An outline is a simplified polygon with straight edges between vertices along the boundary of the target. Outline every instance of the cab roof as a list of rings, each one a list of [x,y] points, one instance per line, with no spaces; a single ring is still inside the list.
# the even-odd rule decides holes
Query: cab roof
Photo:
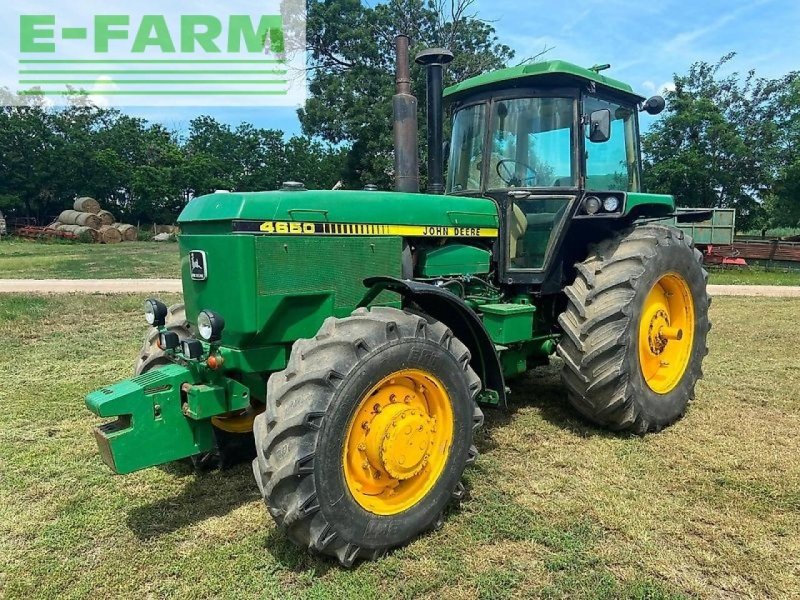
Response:
[[[588,80],[617,92],[621,92],[639,101],[645,98],[634,92],[631,86],[623,82],[603,75],[595,71],[561,60],[549,60],[551,61],[536,62],[489,72],[470,78],[445,89],[444,96],[449,100],[454,100],[468,92],[473,92],[496,87],[514,87],[521,83],[532,83],[538,79],[544,80],[573,79]]]

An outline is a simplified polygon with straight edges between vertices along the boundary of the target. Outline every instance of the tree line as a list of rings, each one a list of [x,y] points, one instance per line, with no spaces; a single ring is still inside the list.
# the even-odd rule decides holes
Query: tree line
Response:
[[[445,72],[448,84],[494,69],[539,58],[516,58],[513,51],[499,40],[493,25],[480,19],[472,9],[475,0],[389,0],[369,6],[358,0],[309,0],[307,17],[308,101],[298,112],[303,134],[287,140],[281,131],[260,129],[246,123],[233,128],[206,116],[193,120],[186,135],[117,111],[82,105],[53,109],[31,99],[27,106],[0,110],[0,211],[44,219],[59,212],[75,195],[91,195],[114,207],[126,220],[172,222],[190,198],[219,189],[269,191],[289,179],[303,181],[307,187],[328,188],[341,180],[349,189],[371,184],[390,190],[392,179],[392,132],[391,97],[394,92],[394,36],[401,31],[411,36],[413,53],[429,46],[449,47],[457,57]],[[758,77],[755,72],[724,74],[734,57],[731,53],[716,63],[696,62],[686,74],[674,76],[674,90],[666,93],[667,109],[643,136],[645,188],[649,191],[674,194],[680,206],[736,208],[739,229],[800,226],[800,80],[797,71],[775,79]],[[424,74],[418,65],[411,65],[415,93],[424,106]],[[424,140],[425,118],[420,110],[420,140]],[[424,143],[420,163],[425,178]]]
[[[125,222],[172,223],[190,198],[220,189],[235,190],[276,189],[288,175],[315,187],[331,187],[337,182],[344,160],[344,150],[306,137],[285,138],[281,131],[256,128],[245,123],[233,128],[207,116],[194,119],[185,135],[114,110],[78,105],[56,109],[32,101],[28,106],[2,109],[0,115],[0,210],[12,217],[33,217],[42,225],[70,205],[76,196],[91,196],[100,200]]]

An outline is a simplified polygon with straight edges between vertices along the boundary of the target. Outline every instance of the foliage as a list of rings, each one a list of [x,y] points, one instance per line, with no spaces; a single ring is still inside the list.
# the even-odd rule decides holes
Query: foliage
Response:
[[[412,44],[411,55],[429,46],[445,47],[453,51],[455,58],[445,72],[445,84],[453,83],[486,71],[503,67],[515,55],[509,47],[498,42],[493,26],[468,13],[474,0],[392,0],[371,6],[356,0],[313,0],[308,3],[308,26],[307,47],[310,66],[308,72],[310,96],[299,115],[304,133],[337,144],[347,142],[345,183],[357,188],[369,182],[390,188],[393,173],[392,112],[391,98],[394,93],[394,37],[401,32],[409,35]],[[425,80],[422,68],[412,63],[413,92],[420,100],[420,139],[423,141]]]
[[[693,64],[686,75],[675,75],[675,90],[667,93],[667,111],[643,138],[647,190],[674,194],[683,206],[732,207],[737,208],[737,225],[743,229],[759,226],[797,224],[800,198],[797,192],[799,163],[796,152],[800,114],[800,94],[798,90],[798,71],[777,79],[758,78],[753,70],[743,77],[736,73],[723,76],[720,71],[736,56],[731,52],[715,64],[699,62]]]
[[[63,108],[51,108],[32,101],[29,105],[0,109],[0,146],[5,150],[0,155],[0,209],[9,216],[35,217],[40,224],[49,222],[64,209],[71,208],[74,197],[86,195],[95,197],[121,221],[172,223],[182,208],[192,197],[221,189],[245,191],[275,189],[286,179],[299,179],[311,186],[332,187],[340,177],[343,164],[343,150],[303,138],[284,139],[283,132],[256,128],[247,123],[233,128],[207,116],[193,120],[185,140],[163,126],[108,109],[76,104]]]

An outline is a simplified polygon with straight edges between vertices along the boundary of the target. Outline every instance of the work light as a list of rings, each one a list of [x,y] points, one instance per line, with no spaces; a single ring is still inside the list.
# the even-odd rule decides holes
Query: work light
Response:
[[[173,350],[179,346],[180,342],[178,334],[174,332],[169,331],[167,332],[163,332],[159,334],[158,345],[160,349],[165,350]]]
[[[614,212],[618,210],[620,204],[619,199],[615,196],[609,196],[604,199],[603,204],[603,209],[607,212]]]
[[[148,324],[152,326],[159,327],[164,326],[168,312],[167,306],[159,301],[154,299],[147,299],[144,305],[145,318]]]
[[[198,331],[201,337],[207,341],[214,341],[219,340],[225,325],[223,318],[212,311],[204,310],[199,313],[197,323]]]
[[[197,340],[191,339],[183,340],[181,344],[182,354],[188,359],[197,359],[201,357],[203,353],[203,347],[201,342]]]
[[[587,214],[592,215],[596,214],[600,210],[601,206],[601,202],[599,198],[595,196],[589,196],[585,198],[583,203],[584,209]]]

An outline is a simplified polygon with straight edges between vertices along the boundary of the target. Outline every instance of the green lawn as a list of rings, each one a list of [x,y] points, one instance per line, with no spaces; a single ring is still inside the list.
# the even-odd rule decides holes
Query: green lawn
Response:
[[[487,426],[478,441],[482,456],[466,476],[471,498],[450,514],[443,528],[378,561],[349,571],[294,548],[275,528],[260,500],[248,465],[199,477],[178,464],[125,476],[112,476],[97,456],[91,430],[96,419],[82,406],[85,392],[127,375],[144,330],[140,296],[0,296],[0,406],[0,588],[8,598],[184,597],[189,598],[531,598],[798,597],[800,572],[800,368],[791,324],[800,310],[800,300],[716,298],[711,311],[715,324],[698,397],[685,419],[661,434],[638,438],[608,434],[585,424],[565,405],[555,366],[512,383],[512,411],[487,411]]]
[[[800,286],[800,270],[794,271],[781,271],[777,270],[769,271],[755,267],[741,269],[737,268],[712,268],[709,272],[709,284],[734,285],[770,285],[793,286]]]
[[[180,278],[180,267],[178,246],[174,243],[132,242],[112,245],[69,243],[45,243],[12,238],[0,241],[0,279],[65,279]]]

